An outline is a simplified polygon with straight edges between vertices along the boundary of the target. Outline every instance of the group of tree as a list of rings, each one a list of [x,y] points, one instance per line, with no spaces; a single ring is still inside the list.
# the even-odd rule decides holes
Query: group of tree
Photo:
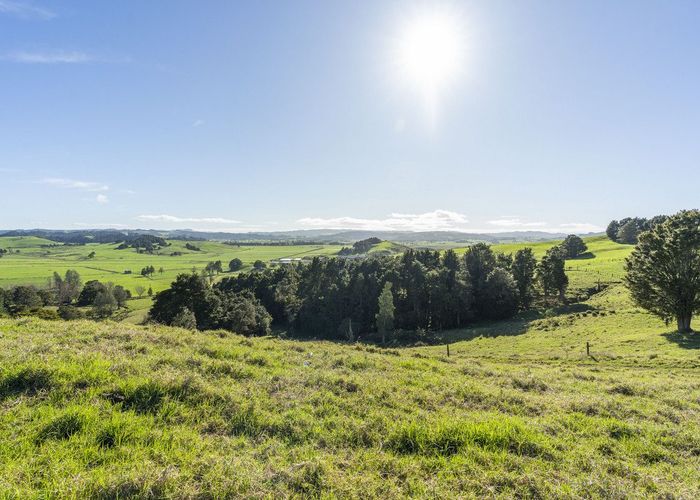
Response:
[[[185,248],[191,251],[201,251],[201,248],[189,242],[185,244]]]
[[[8,251],[7,249],[0,248],[0,258],[4,256],[4,255],[9,252]]]
[[[434,331],[465,326],[477,320],[510,318],[520,309],[529,308],[539,289],[549,301],[562,298],[568,283],[564,270],[564,258],[560,250],[552,250],[538,263],[531,249],[521,249],[512,256],[497,254],[488,245],[481,243],[470,247],[462,258],[453,251],[409,250],[397,258],[386,256],[356,260],[314,258],[311,262],[242,273],[208,286],[206,280],[195,274],[179,276],[171,288],[157,295],[151,310],[151,319],[171,325],[193,313],[198,328],[228,328],[241,333],[266,331],[269,326],[236,328],[228,309],[244,302],[247,308],[258,313],[248,315],[250,325],[254,317],[266,324],[267,313],[272,322],[286,328],[290,335],[346,339],[355,335],[388,337],[396,330],[405,332]]]
[[[343,247],[338,253],[338,255],[354,255],[367,253],[370,250],[376,245],[382,242],[382,240],[375,237],[371,237],[366,239],[358,241],[353,243],[352,247]]]
[[[660,215],[649,219],[637,217],[630,217],[619,220],[612,220],[607,227],[606,232],[607,237],[611,240],[619,243],[630,244],[637,244],[640,233],[651,230],[656,226],[668,220],[668,216]]]
[[[179,275],[169,289],[157,294],[149,315],[151,320],[169,325],[192,329],[196,328],[204,330],[215,329],[226,329],[245,335],[264,335],[270,333],[271,316],[251,292],[233,293],[211,285],[205,277],[196,273]]]
[[[156,271],[155,267],[151,265],[150,265],[141,269],[141,270],[140,274],[145,277],[152,277],[152,276]]]
[[[126,307],[126,301],[131,298],[131,293],[121,285],[115,285],[111,282],[103,283],[96,280],[87,281],[83,286],[79,273],[74,270],[67,270],[63,276],[55,272],[46,288],[38,288],[32,285],[20,285],[7,290],[0,289],[0,313],[4,312],[16,315],[36,314],[41,313],[47,317],[51,316],[50,312],[42,309],[47,306],[57,306],[57,316],[64,319],[75,319],[84,316],[82,308],[89,308],[90,317],[101,318],[110,317],[117,309]]]
[[[205,272],[210,276],[223,272],[222,261],[220,260],[216,260],[218,261],[213,261],[206,264],[205,268]]]
[[[693,315],[700,313],[700,210],[685,210],[652,225],[651,229],[641,234],[637,245],[625,263],[626,274],[625,281],[636,304],[667,322],[676,321],[678,331],[684,333],[690,332]]]

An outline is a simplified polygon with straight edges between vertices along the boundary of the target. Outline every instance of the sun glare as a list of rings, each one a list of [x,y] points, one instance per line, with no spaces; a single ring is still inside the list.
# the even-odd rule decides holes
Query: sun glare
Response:
[[[432,9],[413,13],[406,18],[400,27],[395,46],[395,58],[401,80],[410,86],[421,95],[434,119],[438,98],[459,76],[463,69],[464,59],[464,35],[459,16],[447,10]]]

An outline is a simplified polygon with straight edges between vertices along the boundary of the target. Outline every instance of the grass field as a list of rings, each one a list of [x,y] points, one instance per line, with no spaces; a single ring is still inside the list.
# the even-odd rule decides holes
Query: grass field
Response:
[[[266,262],[286,257],[300,258],[336,254],[341,247],[328,245],[270,246],[232,246],[217,242],[191,242],[202,250],[192,251],[185,248],[186,242],[174,240],[156,254],[139,254],[133,248],[117,250],[117,244],[90,244],[82,246],[65,246],[35,237],[0,237],[0,248],[15,250],[20,249],[19,253],[9,253],[0,259],[0,287],[22,284],[46,285],[54,272],[64,274],[66,270],[73,269],[79,272],[83,281],[96,280],[122,285],[136,296],[135,289],[139,285],[157,292],[167,288],[178,274],[195,270],[200,271],[211,261],[222,260],[224,270],[228,270],[228,262],[234,258],[240,258],[244,264],[243,271],[249,270],[256,259]],[[148,297],[129,302],[130,313],[126,318],[127,322],[136,323],[142,321],[151,302]],[[163,267],[163,273],[157,272],[151,277],[147,278],[140,275],[141,269],[151,264],[158,270]],[[170,256],[174,252],[182,252],[180,256]],[[91,252],[95,252],[94,258],[87,258]],[[123,274],[129,269],[132,274]]]
[[[593,257],[566,262],[573,287],[583,287],[596,282],[599,272],[610,285],[583,303],[446,333],[451,343],[449,358],[445,346],[382,349],[367,345],[241,337],[227,332],[194,332],[164,327],[103,323],[0,319],[0,497],[187,497],[191,498],[252,497],[421,497],[698,498],[700,486],[700,334],[681,335],[634,306],[622,284],[622,261],[631,248],[598,239],[587,241]],[[534,246],[538,255],[547,249],[543,244]],[[496,249],[509,252],[518,247],[507,245]]]

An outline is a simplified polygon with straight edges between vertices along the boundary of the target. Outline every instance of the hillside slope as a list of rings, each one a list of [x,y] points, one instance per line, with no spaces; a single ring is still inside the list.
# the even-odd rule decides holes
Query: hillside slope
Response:
[[[664,330],[653,320],[641,335],[633,331],[647,316],[635,311],[618,315],[590,316],[560,325],[544,325],[521,332],[492,331],[482,338],[452,344],[449,359],[443,347],[380,350],[369,346],[242,337],[224,332],[197,333],[165,327],[130,327],[124,324],[0,319],[0,497],[56,497],[175,496],[179,497],[290,496],[394,497],[412,495],[444,498],[461,496],[637,497],[641,496],[694,498],[700,495],[700,384],[697,342],[684,343],[661,335]],[[579,349],[568,351],[567,342],[577,346],[597,321],[614,321],[617,327],[606,333],[613,356],[601,356],[596,363]],[[577,331],[577,321],[591,322]]]

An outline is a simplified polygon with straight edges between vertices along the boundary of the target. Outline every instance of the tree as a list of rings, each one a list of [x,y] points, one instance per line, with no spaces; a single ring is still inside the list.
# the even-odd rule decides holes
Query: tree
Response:
[[[106,318],[112,315],[118,306],[112,290],[108,287],[106,287],[96,294],[93,304],[93,312],[96,318]]]
[[[154,266],[150,265],[143,268],[142,269],[140,274],[145,277],[150,277],[155,273],[155,269]]]
[[[562,250],[563,255],[565,259],[572,259],[577,257],[587,251],[587,246],[581,238],[576,235],[572,234],[567,236],[560,246]]]
[[[154,292],[153,291],[152,287],[150,285],[147,291],[147,295],[150,297],[152,297]]]
[[[352,323],[352,318],[345,318],[340,324],[338,328],[338,333],[340,337],[345,339],[349,342],[353,342],[355,338]]]
[[[678,332],[690,332],[692,317],[700,311],[700,210],[681,211],[640,236],[637,246],[625,262],[625,282],[636,304],[667,322],[676,319]]]
[[[537,263],[532,250],[530,247],[517,250],[515,253],[511,270],[518,292],[518,297],[521,308],[528,309],[532,302],[534,277]]]
[[[74,270],[67,270],[65,274],[65,278],[63,278],[56,272],[54,272],[52,287],[58,304],[69,304],[78,298],[81,292],[82,284],[80,276],[78,272]]]
[[[377,330],[381,334],[382,344],[386,344],[386,335],[393,331],[395,306],[393,301],[392,286],[392,282],[386,282],[380,295],[378,301],[378,310],[376,317]]]
[[[117,304],[117,308],[126,307],[126,301],[131,297],[131,293],[122,286],[117,284],[113,289],[113,295]]]
[[[222,263],[221,259],[217,261],[214,261],[210,262],[205,266],[205,270],[207,274],[212,275],[216,273],[218,273],[223,272]]]
[[[253,268],[256,270],[262,270],[266,268],[268,266],[261,260],[256,260],[253,264]]]
[[[488,275],[483,292],[485,308],[483,312],[485,318],[490,319],[503,319],[511,317],[517,312],[518,306],[518,292],[515,281],[509,273],[505,270],[500,268],[496,268]]]
[[[617,240],[618,242],[628,244],[636,244],[640,230],[636,221],[634,220],[630,220],[620,227],[618,231]]]
[[[616,220],[612,220],[608,225],[606,229],[606,234],[608,238],[612,241],[617,241],[618,233],[620,226],[619,222]]]
[[[96,280],[91,280],[86,282],[78,298],[77,305],[80,306],[89,306],[94,304],[97,294],[105,290],[106,289],[105,285],[100,282]]]
[[[191,310],[184,306],[173,319],[171,323],[172,326],[178,327],[190,330],[196,330],[197,326],[195,314]]]
[[[145,287],[141,285],[138,285],[134,287],[134,289],[139,298],[142,298],[145,292],[146,292],[146,288]]]
[[[34,286],[18,286],[12,289],[11,298],[11,309],[14,313],[37,309],[43,306],[43,301],[37,290]]]
[[[232,273],[233,272],[240,270],[243,266],[243,262],[238,258],[233,258],[229,263],[229,269]]]
[[[560,249],[557,246],[549,249],[539,263],[537,270],[537,277],[542,287],[545,298],[548,298],[551,292],[558,292],[560,301],[564,301],[565,297],[565,292],[568,285],[568,278],[565,272],[565,262]]]
[[[488,307],[487,300],[484,292],[488,276],[497,266],[497,260],[495,255],[490,246],[484,243],[479,243],[470,246],[464,256],[464,262],[474,296],[475,308],[478,316],[483,316],[485,311]]]
[[[161,276],[164,272],[164,268],[162,267],[161,266],[158,270],[159,274],[161,274]]]

